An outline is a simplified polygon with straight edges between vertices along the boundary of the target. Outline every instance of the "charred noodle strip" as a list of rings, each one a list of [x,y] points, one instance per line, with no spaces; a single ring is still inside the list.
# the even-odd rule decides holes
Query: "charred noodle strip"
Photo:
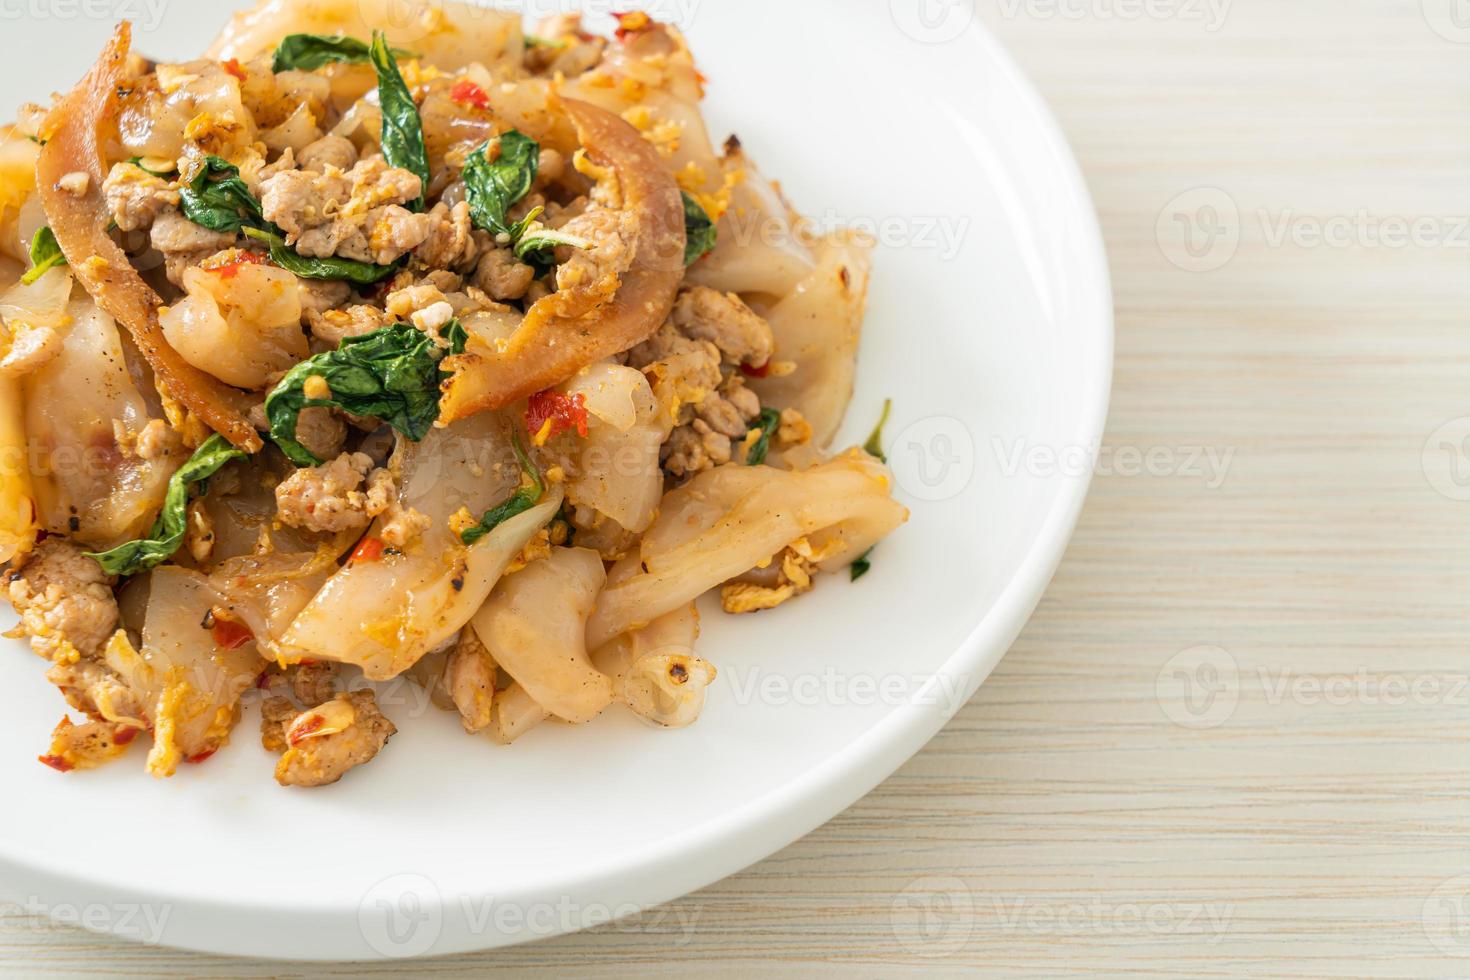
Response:
[[[577,126],[585,149],[597,164],[615,169],[622,191],[624,208],[638,216],[636,252],[612,299],[603,303],[596,293],[607,284],[594,282],[589,288],[557,292],[536,303],[500,352],[471,352],[444,360],[444,369],[455,373],[445,384],[439,422],[441,426],[479,412],[496,409],[550,387],[592,363],[629,349],[648,338],[668,316],[684,272],[684,213],[681,194],[652,145],[625,121],[599,107],[567,99],[564,108]]]
[[[126,327],[166,391],[238,448],[255,453],[263,444],[244,414],[244,395],[185,362],[164,338],[158,315],[162,301],[131,266],[125,253],[105,233],[109,220],[101,189],[107,172],[100,148],[115,125],[118,95],[130,43],[130,24],[121,22],[101,57],[81,83],[58,103],[47,121],[48,139],[37,162],[37,182],[44,210],[68,263],[98,305]],[[90,175],[86,193],[77,195],[60,188],[60,180],[75,171]]]

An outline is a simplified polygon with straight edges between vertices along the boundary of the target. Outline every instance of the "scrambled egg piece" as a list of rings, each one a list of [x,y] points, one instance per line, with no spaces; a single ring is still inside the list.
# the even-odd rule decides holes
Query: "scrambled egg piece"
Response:
[[[725,584],[720,591],[723,611],[732,614],[744,614],[774,608],[813,589],[815,566],[829,557],[840,547],[840,540],[835,540],[820,549],[815,547],[803,536],[791,544],[779,556],[781,568],[776,585],[768,586],[745,582],[733,582]]]
[[[549,557],[551,549],[550,530],[543,527],[524,547],[520,553],[508,565],[504,574],[509,575],[521,570],[536,560]]]

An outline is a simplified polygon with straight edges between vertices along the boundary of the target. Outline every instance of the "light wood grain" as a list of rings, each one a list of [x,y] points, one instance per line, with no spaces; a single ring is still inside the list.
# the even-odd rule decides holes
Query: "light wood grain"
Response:
[[[1470,215],[1470,50],[1431,31],[1418,0],[1235,0],[1218,32],[1178,19],[1042,18],[1047,5],[980,0],[980,16],[1016,54],[1060,116],[1095,192],[1115,272],[1119,351],[1109,447],[1208,447],[1234,456],[1222,486],[1186,474],[1100,478],[1063,567],[1025,634],[978,696],[924,752],[848,813],[757,867],[635,922],[519,949],[417,965],[416,974],[737,975],[759,968],[806,974],[1055,976],[1086,971],[1133,976],[1421,976],[1470,974],[1470,934],[1449,934],[1442,899],[1470,892],[1470,804],[1470,506],[1435,492],[1420,460],[1427,438],[1445,422],[1470,414],[1470,238],[1412,248],[1273,246],[1269,229],[1284,216],[1452,217]],[[386,976],[398,969],[237,962],[140,947],[12,917],[0,921],[0,965],[17,975]],[[1239,253],[1208,274],[1176,269],[1156,239],[1157,218],[1175,196],[1201,186],[1225,190],[1243,215]],[[1228,651],[1239,703],[1217,727],[1194,731],[1170,720],[1192,718],[1165,668],[1177,654],[1206,644]],[[1406,703],[1383,704],[1384,682],[1398,677],[1422,686]],[[1330,704],[1295,686],[1305,676],[1338,685]],[[1076,0],[1069,10],[1110,10],[1106,0]]]

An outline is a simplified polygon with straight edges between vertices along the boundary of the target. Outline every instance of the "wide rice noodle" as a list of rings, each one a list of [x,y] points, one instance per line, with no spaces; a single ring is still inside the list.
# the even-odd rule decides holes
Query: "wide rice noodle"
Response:
[[[588,626],[588,641],[594,648],[688,603],[705,592],[746,572],[804,536],[823,557],[820,568],[845,566],[905,521],[908,511],[890,497],[891,477],[882,462],[855,451],[800,472],[728,464],[706,472],[665,497],[659,518],[643,538],[638,552],[622,560],[609,577],[617,583],[604,590]],[[627,568],[641,569],[625,579],[621,573]]]
[[[176,399],[238,447],[255,453],[263,443],[245,416],[246,396],[186,362],[165,340],[157,313],[162,301],[133,268],[126,254],[106,233],[109,220],[101,189],[108,169],[100,148],[115,128],[118,97],[130,46],[130,25],[123,21],[87,77],[58,103],[47,120],[47,141],[37,163],[37,183],[49,222],[73,272],[102,308],[126,327],[162,385]],[[61,189],[61,178],[79,171],[89,176],[86,194],[77,195]]]

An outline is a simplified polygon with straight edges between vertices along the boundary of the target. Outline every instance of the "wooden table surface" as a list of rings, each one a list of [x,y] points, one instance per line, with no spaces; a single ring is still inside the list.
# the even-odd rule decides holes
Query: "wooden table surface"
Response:
[[[1114,269],[1118,318],[1117,378],[1103,468],[1064,564],[1031,624],[991,679],[936,740],[873,794],[817,832],[746,872],[635,921],[514,950],[416,965],[422,975],[500,972],[621,976],[781,973],[1054,976],[1087,971],[1134,976],[1433,976],[1470,974],[1470,279],[1470,15],[1454,20],[1454,0],[980,0],[975,14],[1011,48],[1059,115],[1093,188]],[[0,968],[18,975],[388,976],[398,967],[322,969],[228,960],[136,946],[40,922],[14,911],[0,920]]]

